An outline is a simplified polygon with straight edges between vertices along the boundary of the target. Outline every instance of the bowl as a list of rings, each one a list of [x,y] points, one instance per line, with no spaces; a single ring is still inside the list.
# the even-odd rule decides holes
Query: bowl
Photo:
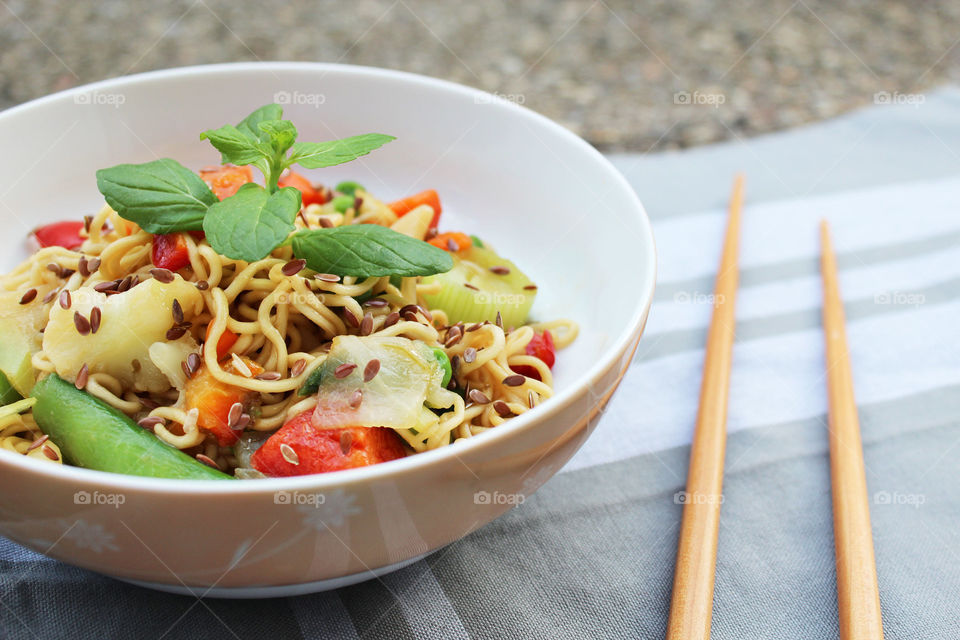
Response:
[[[312,63],[247,63],[183,68],[124,77],[64,91],[0,113],[0,173],[5,176],[0,213],[8,228],[1,240],[4,272],[26,256],[25,236],[37,224],[89,214],[103,205],[93,174],[102,167],[170,156],[195,169],[218,162],[218,154],[198,137],[199,131],[238,121],[256,107],[272,101],[282,104],[304,140],[325,140],[374,131],[395,135],[398,140],[357,162],[311,173],[328,185],[351,177],[385,200],[435,187],[444,201],[444,227],[477,233],[515,261],[539,286],[534,318],[574,318],[582,329],[576,342],[557,356],[556,395],[537,408],[468,441],[380,465],[320,475],[224,483],[143,478],[50,464],[1,450],[0,534],[25,546],[74,565],[162,590],[227,597],[288,596],[342,586],[394,570],[462,537],[516,506],[558,471],[585,441],[631,360],[647,318],[655,283],[655,251],[651,227],[639,200],[624,178],[591,146],[557,124],[505,98],[436,79],[383,69]]]

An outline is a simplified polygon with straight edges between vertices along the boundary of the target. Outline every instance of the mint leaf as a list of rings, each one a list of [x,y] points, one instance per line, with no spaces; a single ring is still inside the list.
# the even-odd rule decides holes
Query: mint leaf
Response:
[[[98,170],[96,174],[97,186],[107,202],[120,216],[137,224],[145,231],[156,234],[163,234],[177,231],[200,230],[203,226],[204,216],[210,206],[218,203],[218,199],[199,176],[174,160],[165,158],[142,164],[122,164],[110,168]]]
[[[309,268],[319,272],[362,278],[394,275],[406,277],[428,275],[449,271],[453,266],[452,258],[448,252],[380,225],[366,224],[299,231],[290,238],[295,257],[305,259]]]
[[[244,185],[232,196],[211,206],[203,222],[203,227],[208,241],[214,250],[228,258],[251,262],[265,258],[274,249],[286,240],[295,227],[294,220],[301,207],[301,194],[296,188],[287,187],[271,194],[258,185],[250,183]]]
[[[226,125],[217,129],[204,131],[201,135],[200,139],[208,139],[213,146],[221,152],[221,157],[224,164],[230,163],[242,166],[255,163],[272,155],[273,151],[271,145],[266,144],[251,136],[232,125]]]
[[[259,139],[260,135],[259,123],[268,120],[277,120],[281,119],[283,113],[282,108],[277,104],[267,104],[255,110],[237,125],[237,129],[246,134],[250,137],[255,140]]]
[[[337,140],[318,143],[300,142],[293,145],[291,154],[287,161],[287,165],[297,163],[304,167],[312,169],[334,166],[348,162],[367,154],[396,138],[382,134],[370,133]]]
[[[281,156],[293,145],[297,137],[298,133],[292,122],[287,120],[266,120],[259,123],[258,127],[261,132],[260,138],[268,140],[273,150],[274,154]]]

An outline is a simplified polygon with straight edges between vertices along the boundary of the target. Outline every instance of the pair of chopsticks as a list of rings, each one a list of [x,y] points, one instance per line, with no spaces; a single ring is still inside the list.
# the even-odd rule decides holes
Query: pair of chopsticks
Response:
[[[690,460],[667,633],[668,640],[708,640],[710,633],[726,438],[726,418],[735,324],[735,299],[739,276],[738,260],[744,178],[738,175],[734,184],[719,271],[716,278],[714,309],[709,329],[699,407]],[[822,272],[824,295],[823,320],[825,334],[828,384],[831,476],[840,632],[842,640],[881,639],[883,633],[860,433],[845,328],[845,317],[838,285],[836,261],[827,223],[821,222]]]

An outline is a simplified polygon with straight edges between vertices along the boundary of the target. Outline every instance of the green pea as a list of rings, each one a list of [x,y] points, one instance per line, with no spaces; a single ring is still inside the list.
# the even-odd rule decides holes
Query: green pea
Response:
[[[350,195],[342,195],[336,197],[331,201],[336,211],[342,214],[346,213],[348,209],[352,208],[354,206],[355,200],[354,196]]]
[[[357,190],[367,191],[364,187],[358,183],[353,181],[342,181],[335,186],[335,190],[341,193],[351,196],[355,196]]]

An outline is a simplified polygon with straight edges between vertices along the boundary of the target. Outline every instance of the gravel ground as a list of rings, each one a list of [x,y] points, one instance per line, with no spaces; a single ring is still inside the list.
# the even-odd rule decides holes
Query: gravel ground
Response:
[[[445,78],[502,94],[557,120],[603,150],[644,151],[677,148],[777,130],[825,118],[880,101],[920,101],[925,90],[960,77],[960,2],[773,0],[743,1],[653,0],[642,3],[625,0],[512,2],[501,0],[470,3],[416,0],[292,1],[271,8],[259,0],[115,1],[0,0],[0,107],[6,107],[74,85],[159,68],[224,61],[285,59],[344,62],[394,68]]]

